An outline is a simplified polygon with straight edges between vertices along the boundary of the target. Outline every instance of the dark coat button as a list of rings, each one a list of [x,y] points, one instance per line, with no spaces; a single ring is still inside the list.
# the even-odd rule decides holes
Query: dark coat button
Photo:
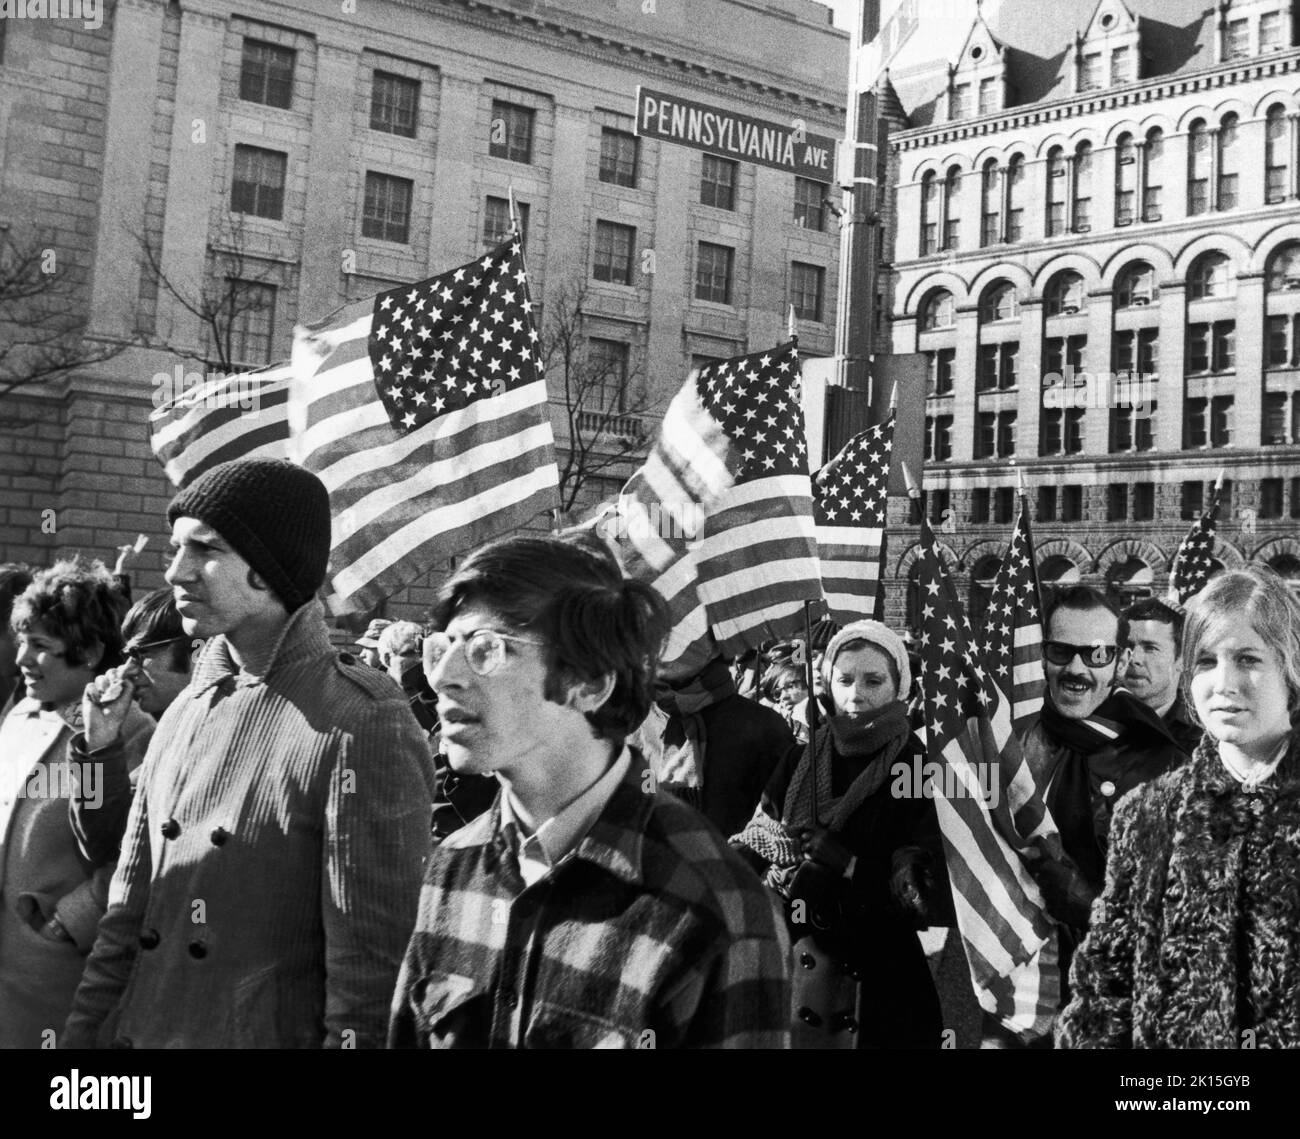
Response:
[[[165,839],[172,840],[178,838],[181,832],[181,828],[178,822],[174,818],[170,818],[161,825],[161,834]]]
[[[807,1007],[803,1007],[799,1009],[797,1014],[800,1020],[812,1027],[820,1027],[823,1023],[821,1017],[811,1009]]]
[[[803,968],[810,969],[815,968],[816,960],[812,954],[804,952],[800,956],[800,964]]]
[[[145,929],[139,936],[139,943],[143,949],[150,950],[154,949],[160,944],[161,938],[159,932],[153,929]]]
[[[196,959],[202,959],[207,956],[208,950],[205,944],[200,941],[194,941],[189,944],[188,949],[191,956]]]
[[[224,827],[218,826],[211,832],[210,839],[212,844],[219,847],[225,844],[229,837],[229,833]]]

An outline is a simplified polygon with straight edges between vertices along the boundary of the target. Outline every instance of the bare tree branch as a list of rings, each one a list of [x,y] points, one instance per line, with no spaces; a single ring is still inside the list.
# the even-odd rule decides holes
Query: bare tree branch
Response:
[[[63,257],[37,234],[20,241],[6,231],[0,233],[0,399],[21,388],[41,386],[76,370],[106,361],[124,351],[132,341],[89,339],[85,335],[89,307],[81,285]]]

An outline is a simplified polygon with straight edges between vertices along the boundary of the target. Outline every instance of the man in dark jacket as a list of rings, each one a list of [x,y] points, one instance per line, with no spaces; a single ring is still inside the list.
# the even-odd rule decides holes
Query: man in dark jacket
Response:
[[[1123,614],[1128,629],[1126,646],[1129,651],[1128,665],[1123,680],[1124,686],[1161,717],[1169,731],[1181,748],[1190,755],[1200,740],[1203,730],[1191,718],[1179,689],[1179,678],[1182,672],[1181,645],[1184,618],[1182,612],[1161,599],[1148,597],[1133,604]]]
[[[1064,870],[1051,864],[1037,874],[1051,914],[1062,924],[1061,959],[1063,991],[1074,945],[1087,927],[1091,903],[1103,886],[1110,821],[1115,804],[1131,789],[1178,766],[1186,757],[1161,718],[1130,692],[1116,684],[1128,664],[1126,623],[1111,603],[1094,588],[1079,585],[1060,592],[1046,610],[1043,650],[1047,687],[1042,710],[1021,737],[1025,758],[1039,788],[1045,788],[1046,804],[1074,867]]]

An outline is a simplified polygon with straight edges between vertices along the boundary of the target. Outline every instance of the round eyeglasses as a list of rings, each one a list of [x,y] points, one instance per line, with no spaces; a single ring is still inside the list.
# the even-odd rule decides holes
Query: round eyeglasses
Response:
[[[458,642],[464,643],[466,663],[477,676],[487,676],[496,670],[506,658],[506,642],[516,642],[538,646],[543,645],[542,641],[503,632],[488,627],[470,632],[465,637],[452,638],[441,632],[430,633],[424,640],[423,654],[425,669],[432,670]]]

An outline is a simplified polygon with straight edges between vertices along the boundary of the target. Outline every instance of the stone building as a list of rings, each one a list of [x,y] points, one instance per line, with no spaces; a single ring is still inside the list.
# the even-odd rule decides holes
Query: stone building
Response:
[[[1177,544],[1210,501],[1217,474],[1223,470],[1216,558],[1225,567],[1260,560],[1300,580],[1300,58],[1292,3],[1284,1],[1099,0],[1053,52],[1044,45],[1036,7],[1003,0],[1000,34],[976,17],[957,57],[922,89],[905,90],[886,72],[877,85],[883,115],[891,115],[890,329],[895,353],[923,353],[927,363],[925,505],[978,620],[1015,514],[1018,476],[1025,482],[1043,581],[1091,581],[1123,600],[1164,590]],[[902,623],[911,617],[917,533],[906,502],[897,501],[890,536],[891,616]],[[1038,39],[1035,52],[1017,45],[1017,28]]]
[[[43,563],[72,549],[104,556],[142,532],[152,539],[136,570],[141,589],[161,584],[168,484],[149,450],[146,421],[159,378],[202,369],[222,355],[241,369],[288,357],[295,323],[322,319],[343,303],[462,264],[505,235],[511,192],[524,212],[526,261],[544,323],[581,299],[583,350],[600,365],[599,395],[621,410],[608,435],[646,436],[694,359],[741,353],[783,338],[793,302],[802,346],[812,355],[832,351],[839,251],[836,220],[824,203],[830,185],[635,133],[637,85],[834,138],[842,134],[849,39],[813,0],[502,0],[363,0],[341,3],[121,0],[100,5],[101,21],[53,17],[0,23],[0,233],[13,247],[53,252],[65,298],[97,346],[131,345],[113,356],[0,395],[0,559]],[[630,470],[627,461],[592,478],[578,504],[610,495]],[[393,600],[392,615],[418,615],[431,597],[428,579]],[[225,323],[206,321],[196,297],[227,297]],[[551,386],[557,441],[565,447],[568,418]]]

